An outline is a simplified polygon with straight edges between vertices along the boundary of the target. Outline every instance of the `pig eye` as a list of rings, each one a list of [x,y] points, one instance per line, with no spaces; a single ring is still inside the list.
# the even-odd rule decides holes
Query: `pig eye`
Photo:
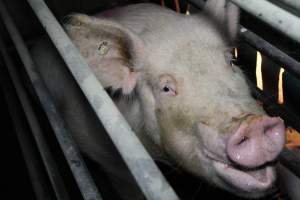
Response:
[[[169,92],[170,90],[171,89],[167,86],[166,85],[163,89],[164,92]]]
[[[175,90],[171,87],[167,85],[163,86],[161,90],[162,92],[171,96],[176,96],[177,94]]]
[[[160,76],[160,83],[159,85],[161,93],[169,96],[175,96],[177,95],[176,88],[176,81],[174,77],[172,75],[168,74],[164,74]]]

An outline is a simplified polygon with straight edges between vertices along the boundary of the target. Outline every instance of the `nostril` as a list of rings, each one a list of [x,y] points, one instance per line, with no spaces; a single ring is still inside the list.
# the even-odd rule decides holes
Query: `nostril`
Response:
[[[275,159],[283,148],[285,140],[284,129],[284,125],[283,121],[279,118],[269,117],[265,116],[251,119],[242,123],[238,129],[229,137],[227,141],[226,152],[230,160],[236,164],[244,167],[251,168],[260,166]]]
[[[239,141],[237,145],[240,145],[245,142],[250,138],[246,136],[243,136],[240,141]]]
[[[274,129],[276,126],[276,124],[272,125],[269,125],[265,127],[264,126],[264,131],[263,132],[266,136],[270,136],[274,133]]]

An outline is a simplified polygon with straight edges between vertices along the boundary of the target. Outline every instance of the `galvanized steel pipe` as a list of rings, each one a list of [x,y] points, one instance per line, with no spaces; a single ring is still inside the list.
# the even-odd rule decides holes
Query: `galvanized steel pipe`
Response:
[[[47,172],[54,191],[58,200],[68,200],[70,199],[68,194],[64,183],[60,173],[58,167],[54,161],[53,155],[51,153],[48,145],[43,135],[43,132],[41,128],[37,118],[34,112],[25,88],[22,83],[18,75],[16,67],[13,63],[12,59],[7,52],[4,42],[0,35],[0,56],[1,54],[5,63],[9,74],[11,78],[17,94],[18,96],[31,130],[33,134],[33,137],[36,143],[40,153]],[[17,126],[15,130],[20,131]],[[20,136],[21,138],[26,137],[24,136]],[[14,122],[18,124],[18,121]],[[11,111],[14,112],[14,110]]]
[[[64,121],[57,110],[54,104],[51,96],[45,85],[38,74],[36,73],[36,69],[34,63],[26,46],[21,36],[8,12],[5,5],[0,0],[0,14],[7,29],[10,35],[24,65],[27,73],[38,97],[53,128],[55,135],[69,165],[79,188],[85,200],[101,200],[102,198],[90,175],[82,158],[79,150],[69,131],[67,129]]]
[[[281,2],[292,8],[293,8],[300,12],[300,0],[280,0],[280,2]]]
[[[290,170],[291,172],[299,178],[300,178],[300,156],[295,152],[293,152],[285,148],[281,153],[279,157],[279,159],[280,163]]]
[[[43,0],[27,0],[37,16],[67,65],[98,117],[101,121],[110,137],[120,153],[147,199],[151,199],[174,200],[179,198],[177,196],[139,140],[129,125],[101,85],[85,61],[55,18]]]
[[[235,4],[249,13],[253,15],[257,18],[267,23],[275,29],[279,31],[294,40],[300,43],[300,33],[299,35],[300,27],[300,18],[277,6],[265,0],[229,0],[231,1]]]
[[[8,106],[8,110],[11,117],[12,123],[14,127],[15,132],[22,154],[28,173],[32,185],[33,191],[37,200],[53,200],[52,190],[48,182],[48,178],[41,167],[41,163],[39,155],[36,151],[34,141],[30,137],[30,133],[26,128],[25,121],[26,121],[22,115],[23,114],[19,108],[19,105],[14,94],[14,90],[10,83],[8,83],[8,80],[3,80],[3,83],[1,80],[1,86],[3,90],[5,99]],[[0,73],[5,76],[8,74],[4,74],[1,69]]]

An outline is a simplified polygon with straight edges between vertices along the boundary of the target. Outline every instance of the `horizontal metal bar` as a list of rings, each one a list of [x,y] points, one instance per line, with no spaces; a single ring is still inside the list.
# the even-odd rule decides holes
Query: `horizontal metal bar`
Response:
[[[17,73],[16,68],[13,63],[12,58],[8,54],[2,37],[0,35],[0,52],[7,67],[7,69],[11,78],[24,111],[26,117],[27,117],[29,125],[33,134],[33,136],[37,145],[48,174],[48,175],[57,198],[62,200],[66,200],[70,199],[63,181],[57,166],[52,155],[50,151],[47,143],[43,135],[43,131],[42,131],[38,121],[37,117],[36,117],[29,99],[26,93],[26,90],[21,81]]]
[[[165,200],[170,199],[178,199],[177,196],[139,140],[129,125],[101,85],[85,61],[48,8],[43,0],[28,0],[29,3],[64,60],[86,97],[98,117],[101,121],[105,128],[121,155],[147,199],[161,199]]]
[[[4,94],[5,100],[8,106],[8,110],[10,114],[15,132],[22,154],[28,173],[36,199],[41,200],[51,200],[53,197],[53,192],[50,187],[52,186],[48,183],[47,176],[43,171],[41,162],[37,152],[34,148],[35,145],[33,140],[29,136],[29,132],[24,123],[24,117],[21,117],[22,115],[19,108],[19,104],[17,101],[13,91],[14,91],[13,87],[7,81],[3,81],[1,84]],[[2,75],[5,74],[1,71]]]
[[[250,31],[245,28],[241,28],[240,31],[240,37],[246,42],[253,47],[258,50],[263,54],[271,59],[289,72],[291,73],[298,78],[300,78],[300,62],[297,61],[288,55],[272,45],[254,33]]]
[[[275,29],[294,40],[300,43],[300,36],[299,32],[300,28],[300,18],[277,6],[266,0],[259,0],[261,1],[253,0],[229,0],[231,1],[238,6],[243,9],[247,12],[253,15],[257,18],[267,23]]]
[[[51,96],[45,85],[39,76],[36,72],[33,61],[27,48],[21,36],[2,1],[0,1],[0,13],[4,23],[11,37],[16,48],[25,67],[25,69],[28,75],[42,106],[43,107],[51,125],[52,125],[55,135],[57,139],[74,176],[78,186],[85,200],[89,200],[93,199],[97,200],[102,198],[86,167],[86,166],[80,154],[79,149],[72,137],[70,133],[67,129],[64,121],[57,110],[54,104]]]

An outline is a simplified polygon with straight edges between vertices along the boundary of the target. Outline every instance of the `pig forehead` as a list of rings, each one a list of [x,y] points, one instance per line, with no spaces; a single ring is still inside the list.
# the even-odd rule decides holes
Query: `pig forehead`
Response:
[[[148,59],[147,59],[149,71],[154,74],[159,75],[164,73],[168,73],[170,74],[175,73],[190,77],[190,78],[195,77],[206,72],[217,73],[224,70],[228,70],[229,64],[225,62],[225,57],[224,53],[230,49],[223,36],[220,32],[216,31],[214,27],[209,23],[199,24],[199,22],[191,21],[195,22],[191,27],[191,23],[182,23],[180,27],[168,26],[164,27],[158,34],[150,33],[145,35],[144,42],[145,40],[145,54]]]
[[[193,47],[189,44],[184,44],[166,52],[157,52],[156,51],[157,55],[151,58],[150,61],[149,71],[152,71],[153,74],[160,75],[165,73],[172,74],[178,74],[182,76],[187,76],[190,78],[214,73],[217,74],[223,73],[231,71],[229,63],[226,62],[224,52],[226,51],[224,47],[213,47],[201,48]]]

